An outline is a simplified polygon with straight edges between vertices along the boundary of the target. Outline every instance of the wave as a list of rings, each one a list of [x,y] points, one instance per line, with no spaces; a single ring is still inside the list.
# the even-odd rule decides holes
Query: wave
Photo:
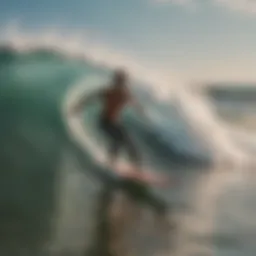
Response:
[[[98,186],[100,180],[109,181],[113,180],[113,176],[102,171],[93,160],[105,148],[104,139],[95,127],[98,110],[97,104],[84,112],[83,119],[74,119],[75,127],[80,127],[81,132],[77,132],[77,139],[80,145],[71,142],[65,126],[67,120],[63,120],[63,104],[72,101],[76,102],[83,93],[89,93],[97,86],[110,79],[112,69],[116,66],[123,66],[131,72],[133,81],[132,88],[145,106],[151,120],[148,124],[141,122],[135,114],[129,111],[124,116],[125,123],[137,141],[146,163],[151,165],[154,169],[169,172],[174,172],[178,175],[188,166],[190,171],[199,165],[206,167],[227,159],[236,164],[242,165],[252,155],[234,139],[241,136],[232,132],[227,125],[223,124],[215,113],[215,106],[211,104],[206,95],[192,91],[189,86],[178,83],[169,90],[169,80],[163,79],[160,75],[141,67],[137,62],[119,55],[112,56],[112,52],[108,52],[107,58],[100,47],[92,47],[82,43],[68,43],[66,39],[49,40],[20,34],[10,38],[5,38],[5,43],[0,49],[0,112],[3,123],[0,127],[0,137],[2,148],[0,153],[1,167],[7,177],[14,175],[17,181],[15,185],[16,194],[11,196],[16,199],[20,190],[26,191],[30,196],[37,189],[42,190],[42,194],[53,195],[53,191],[49,189],[49,182],[58,174],[57,170],[66,171],[75,181],[72,188],[77,187],[81,176],[74,174],[74,170],[84,171],[90,181],[86,180],[86,189],[80,191],[76,199],[68,200],[64,195],[61,201],[69,201],[69,205],[63,206],[60,211],[70,212],[73,208],[72,200],[94,201],[87,190]],[[44,213],[45,219],[53,209],[53,202],[42,196],[35,201],[46,202],[42,205],[32,206],[28,200],[24,203],[30,211],[38,211],[38,217]],[[62,242],[72,240],[68,227],[73,227],[65,217],[64,225],[68,234]],[[31,175],[31,184],[28,186],[22,177],[27,173],[35,173],[36,169],[36,175]],[[166,195],[170,201],[174,200],[173,192]],[[160,86],[164,88],[164,93],[158,94]],[[69,179],[66,185],[71,187],[73,180]],[[27,236],[35,237],[35,233],[27,232]],[[38,238],[44,231],[37,233]],[[86,128],[86,135],[81,131]],[[78,164],[74,159],[79,158]],[[7,191],[9,187],[3,186]],[[80,195],[86,195],[86,199]],[[45,222],[40,218],[41,223]]]
[[[55,96],[56,103],[60,103],[61,99],[67,91],[67,88],[72,87],[76,80],[80,79],[84,79],[84,82],[79,82],[83,84],[89,84],[85,90],[89,89],[95,85],[97,81],[102,83],[104,79],[108,80],[111,70],[107,71],[106,68],[100,67],[85,61],[81,62],[74,59],[65,59],[65,56],[58,51],[47,49],[34,49],[28,52],[18,52],[11,47],[2,47],[0,53],[0,57],[3,68],[1,69],[2,81],[1,89],[12,90],[14,87],[17,91],[24,89],[34,91],[35,94],[44,92],[46,96],[54,100]],[[162,148],[161,152],[168,150],[182,159],[182,155],[186,156],[186,152],[179,149],[180,145],[179,140],[174,141],[178,136],[167,129],[164,131],[160,124],[161,120],[156,121],[157,118],[163,118],[159,112],[159,109],[152,109],[152,101],[155,105],[159,104],[157,101],[151,98],[144,104],[149,106],[152,110],[150,113],[156,112],[158,113],[151,116],[153,121],[150,129],[137,121],[133,114],[127,117],[133,125],[133,127],[137,127],[137,133],[141,128],[144,135],[151,138],[151,139],[156,147],[158,144],[158,149]],[[177,115],[170,118],[172,125],[179,122]],[[191,152],[195,150],[195,146],[191,151]],[[166,127],[169,125],[166,121]],[[16,81],[16,84],[13,79],[14,77]],[[187,157],[189,160],[189,152]],[[193,158],[192,153],[190,158]],[[185,128],[184,131],[183,138],[185,133]],[[88,78],[90,82],[87,82]]]
[[[100,77],[104,76],[107,81],[111,72],[116,66],[125,68],[129,71],[134,82],[133,90],[137,93],[139,90],[140,97],[150,110],[148,111],[152,121],[152,127],[150,136],[157,137],[157,143],[168,140],[167,146],[172,147],[174,152],[199,159],[201,158],[210,159],[214,162],[219,162],[219,159],[228,159],[232,161],[237,158],[242,159],[246,158],[245,153],[240,148],[236,146],[229,134],[229,129],[215,114],[215,106],[211,104],[206,93],[195,92],[183,79],[178,78],[174,74],[167,76],[165,72],[160,72],[129,56],[121,53],[109,47],[89,39],[81,33],[66,34],[62,32],[53,31],[40,32],[39,34],[22,30],[14,25],[2,27],[1,52],[2,71],[18,59],[21,61],[22,55],[27,61],[37,63],[37,70],[27,71],[35,76],[52,75],[61,76],[61,72],[65,69],[71,69],[69,79],[67,74],[63,75],[63,80],[68,78],[70,87],[76,79],[88,78],[88,76],[96,76]],[[39,66],[47,62],[51,70],[44,67],[44,72]],[[60,93],[57,84],[53,91]]]
[[[152,120],[151,128],[146,130],[144,125],[144,134],[148,134],[148,137],[155,138],[155,145],[161,145],[166,148],[162,152],[167,150],[178,156],[175,159],[182,157],[200,160],[207,161],[216,157],[235,159],[237,154],[243,156],[244,152],[237,148],[227,134],[228,132],[223,124],[214,114],[213,107],[209,103],[205,95],[195,94],[189,91],[189,87],[177,85],[172,97],[171,103],[158,97],[156,98],[153,88],[163,84],[161,80],[157,81],[150,76],[144,75],[145,71],[141,69],[136,72],[134,90],[139,91],[141,98],[150,110],[149,114]],[[40,45],[37,40],[29,38],[26,40],[21,40],[12,42],[1,47],[0,55],[1,71],[5,73],[7,81],[16,71],[16,76],[24,77],[27,73],[28,83],[35,83],[38,89],[45,91],[51,86],[51,94],[56,93],[62,95],[66,88],[72,85],[73,81],[86,77],[86,79],[91,76],[108,79],[111,72],[116,63],[106,64],[99,59],[86,56],[80,50],[80,54],[77,48],[73,53],[68,46],[60,47],[55,43],[49,43],[46,45]],[[50,81],[54,76],[61,80],[70,80],[69,84],[63,89],[63,85],[56,85],[61,82],[59,81],[53,85],[54,81]],[[41,76],[49,76],[45,78],[45,83],[48,79],[49,83],[39,87],[40,82],[36,81]],[[135,118],[131,116],[132,124],[140,129],[142,126],[135,122]],[[128,70],[133,71],[129,64]],[[64,71],[69,69],[69,75]],[[31,89],[36,89],[33,85]],[[4,72],[7,68],[8,72]]]

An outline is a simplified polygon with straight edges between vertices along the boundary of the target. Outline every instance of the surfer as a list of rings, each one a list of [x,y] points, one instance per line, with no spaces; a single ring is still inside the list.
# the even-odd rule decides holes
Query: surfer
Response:
[[[167,226],[168,208],[166,203],[151,192],[149,184],[150,185],[157,182],[150,181],[150,175],[141,173],[141,160],[140,155],[134,142],[123,125],[120,121],[120,117],[123,109],[130,104],[136,107],[139,113],[141,113],[144,118],[145,116],[142,106],[132,96],[128,86],[128,76],[124,70],[116,70],[113,75],[113,79],[108,88],[101,89],[98,91],[86,97],[83,97],[76,105],[72,112],[73,113],[80,111],[84,106],[86,104],[97,99],[101,101],[103,106],[98,121],[99,129],[105,134],[109,142],[109,165],[114,166],[121,149],[125,148],[133,165],[129,174],[128,171],[118,183],[109,184],[105,184],[106,186],[100,194],[98,216],[99,223],[96,234],[95,245],[89,252],[89,255],[93,255],[92,253],[95,249],[95,255],[113,255],[111,252],[111,235],[112,233],[109,213],[114,193],[119,190],[124,191],[132,205],[143,204],[151,206],[155,213],[157,218],[160,222],[164,222],[164,226]],[[137,175],[133,173],[137,171]],[[155,176],[153,180],[157,180]]]
[[[105,134],[108,140],[109,154],[109,163],[111,167],[115,164],[120,151],[120,150],[124,148],[128,154],[129,158],[136,168],[136,170],[140,170],[141,161],[138,150],[133,140],[127,131],[125,127],[121,124],[120,120],[120,116],[122,111],[127,105],[131,104],[135,106],[140,113],[144,116],[144,112],[142,107],[132,96],[130,91],[128,87],[128,82],[129,78],[126,72],[122,70],[116,70],[114,73],[112,82],[108,88],[104,88],[89,96],[81,99],[81,101],[76,105],[75,111],[79,111],[84,105],[86,103],[96,98],[100,99],[103,104],[103,107],[99,119],[99,127],[101,131]]]

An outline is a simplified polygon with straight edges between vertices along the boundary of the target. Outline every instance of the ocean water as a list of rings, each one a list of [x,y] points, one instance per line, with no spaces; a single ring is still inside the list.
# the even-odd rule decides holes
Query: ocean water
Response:
[[[94,241],[95,225],[99,221],[95,212],[99,203],[98,196],[104,186],[117,178],[99,163],[99,159],[106,154],[104,138],[97,129],[96,122],[100,106],[96,104],[87,107],[82,116],[73,120],[67,113],[68,106],[79,99],[83,94],[88,94],[98,86],[103,86],[110,80],[112,68],[78,54],[72,55],[64,49],[51,46],[43,47],[27,45],[22,48],[10,44],[0,47],[0,110],[1,116],[0,135],[1,145],[0,160],[1,168],[0,247],[1,255],[84,255]],[[177,230],[170,233],[148,235],[144,227],[148,225],[145,219],[141,220],[141,230],[145,230],[136,238],[138,251],[133,252],[134,243],[126,250],[127,255],[175,255],[180,256],[229,255],[254,256],[256,252],[255,242],[256,236],[255,216],[256,210],[256,181],[254,172],[256,147],[255,102],[245,96],[240,98],[241,92],[236,92],[236,98],[231,86],[225,93],[220,90],[220,97],[207,90],[194,93],[189,87],[177,88],[175,97],[164,100],[158,97],[153,89],[162,84],[151,84],[138,76],[132,78],[131,88],[148,111],[149,121],[145,122],[129,108],[124,114],[123,121],[135,139],[143,158],[144,165],[148,168],[175,177],[177,184],[167,189],[152,189],[153,193],[166,201],[172,210],[171,216],[177,224]],[[242,84],[239,88],[246,94],[247,89]],[[256,89],[247,94],[256,97]]]

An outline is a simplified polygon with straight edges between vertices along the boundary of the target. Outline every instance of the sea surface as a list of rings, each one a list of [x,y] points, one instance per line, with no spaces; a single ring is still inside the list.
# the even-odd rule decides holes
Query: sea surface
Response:
[[[103,168],[98,159],[106,154],[105,139],[97,128],[97,117],[100,107],[97,103],[87,107],[79,119],[72,121],[66,110],[69,103],[84,95],[90,94],[96,87],[105,86],[111,78],[112,69],[83,56],[71,56],[63,49],[36,47],[21,49],[7,43],[0,48],[0,113],[2,121],[0,127],[0,164],[1,168],[0,219],[0,255],[84,255],[93,242],[95,225],[98,220],[95,213],[98,203],[98,195],[102,189],[114,176]],[[145,168],[164,173],[178,182],[169,189],[151,189],[154,193],[166,201],[172,210],[172,216],[177,223],[177,229],[170,234],[147,237],[146,233],[137,239],[139,252],[134,252],[131,247],[126,250],[127,255],[161,255],[194,256],[214,255],[219,256],[256,256],[256,224],[255,220],[256,208],[256,182],[255,169],[256,133],[256,85],[214,85],[214,90],[209,90],[210,85],[195,93],[188,86],[178,90],[173,98],[162,100],[158,97],[153,89],[161,84],[148,84],[142,79],[132,77],[131,88],[146,110],[150,120],[143,120],[130,108],[124,113],[123,121],[134,138],[141,154]],[[79,125],[84,128],[84,133],[77,131]],[[162,245],[153,243],[162,240]]]

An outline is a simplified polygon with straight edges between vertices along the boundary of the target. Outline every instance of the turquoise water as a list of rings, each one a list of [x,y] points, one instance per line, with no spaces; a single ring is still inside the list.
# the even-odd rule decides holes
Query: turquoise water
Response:
[[[91,80],[95,83],[108,80],[111,73],[110,69],[90,62],[67,57],[52,50],[38,50],[19,54],[15,50],[3,48],[0,52],[0,111],[3,122],[0,127],[1,150],[0,154],[1,172],[1,231],[5,238],[0,243],[3,253],[8,252],[14,255],[22,251],[26,255],[34,255],[46,247],[58,246],[70,251],[77,247],[80,251],[86,249],[92,241],[93,225],[96,217],[93,211],[97,204],[96,194],[100,191],[103,185],[111,180],[112,176],[103,171],[91,155],[70,140],[70,135],[66,130],[62,107],[69,91],[78,84],[84,84],[85,91],[89,89]],[[174,101],[163,102],[158,100],[147,86],[140,81],[134,80],[132,88],[150,112],[151,120],[148,124],[144,122],[130,109],[124,116],[124,122],[135,139],[145,164],[155,170],[164,172],[169,175],[174,175],[179,181],[179,185],[171,189],[153,191],[162,198],[181,215],[198,212],[204,215],[206,226],[213,222],[210,229],[204,235],[201,243],[198,239],[188,242],[183,234],[180,247],[191,246],[203,251],[202,247],[206,247],[215,255],[254,255],[256,250],[251,239],[256,234],[252,212],[255,212],[255,187],[252,179],[240,178],[231,184],[223,186],[217,199],[207,190],[206,183],[213,184],[218,179],[212,174],[216,171],[214,154],[217,149],[210,146],[201,133],[195,130],[195,125],[182,111],[179,104]],[[91,106],[84,114],[84,125],[88,135],[101,150],[105,148],[104,139],[97,129],[96,123],[99,106]],[[230,104],[242,113],[249,113],[254,105],[247,105],[243,100],[243,106],[237,102],[215,102],[216,117],[225,120],[233,109]],[[216,214],[211,218],[208,213],[201,213],[206,206],[197,206],[202,199],[209,203]],[[230,126],[229,136],[242,151],[239,145],[243,139],[236,136]],[[197,231],[193,230],[189,232],[185,231],[187,236],[197,237]],[[246,146],[243,154],[253,154]],[[208,137],[217,132],[209,129]],[[225,179],[232,181],[234,174]],[[192,250],[185,255],[194,255]],[[198,111],[198,118],[204,122]],[[199,216],[194,216],[201,224]],[[216,183],[216,191],[220,184]],[[193,108],[193,104],[187,108]],[[227,104],[231,110],[227,110]]]

